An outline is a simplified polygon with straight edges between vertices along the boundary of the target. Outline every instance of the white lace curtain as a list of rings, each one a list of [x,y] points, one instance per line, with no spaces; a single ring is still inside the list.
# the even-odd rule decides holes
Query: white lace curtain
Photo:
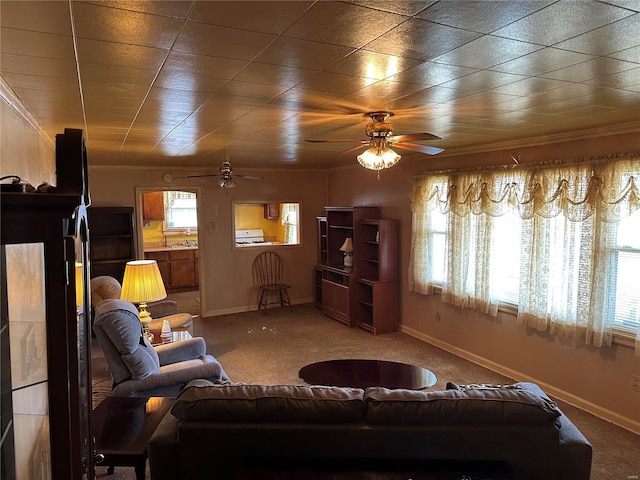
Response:
[[[297,243],[297,204],[290,203],[286,203],[281,205],[281,222],[285,230],[284,238],[285,243]]]
[[[446,215],[445,277],[442,283],[442,301],[473,309],[495,316],[499,307],[493,277],[491,255],[497,252],[491,247],[498,233],[491,219],[514,211],[520,218],[520,283],[518,305],[518,322],[550,333],[581,340],[596,346],[611,343],[611,329],[604,319],[611,262],[606,261],[606,243],[610,228],[640,208],[640,152],[606,157],[478,169],[471,171],[448,171],[414,177],[411,194],[412,238],[409,277],[409,290],[425,294],[432,293],[434,285],[429,251],[434,248],[429,213],[436,209]],[[640,355],[640,328],[636,340],[636,352]]]

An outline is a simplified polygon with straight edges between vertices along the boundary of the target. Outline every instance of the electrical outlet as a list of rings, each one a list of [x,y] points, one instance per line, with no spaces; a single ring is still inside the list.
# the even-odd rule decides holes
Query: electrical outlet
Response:
[[[632,378],[632,382],[631,386],[632,390],[639,391],[640,393],[640,375],[633,375]]]

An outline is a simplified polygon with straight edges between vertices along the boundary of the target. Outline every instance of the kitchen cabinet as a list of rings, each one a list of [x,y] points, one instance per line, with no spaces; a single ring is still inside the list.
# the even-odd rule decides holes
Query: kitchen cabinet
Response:
[[[279,216],[280,204],[278,203],[268,203],[264,205],[264,218],[269,219],[277,219]]]
[[[155,251],[153,252],[145,252],[143,257],[147,260],[155,260],[158,266],[158,267],[166,290],[170,288],[170,260],[168,251]]]
[[[161,190],[157,192],[152,192],[143,194],[143,221],[164,221],[165,217],[164,210],[164,194]]]
[[[196,286],[195,277],[195,266],[194,262],[193,251],[189,250],[182,250],[180,251],[170,251],[170,282],[171,288],[191,287]]]
[[[193,289],[199,287],[199,277],[198,262],[199,260],[198,249],[194,248],[184,249],[169,249],[166,250],[145,252],[145,259],[156,260],[167,291],[176,291]]]

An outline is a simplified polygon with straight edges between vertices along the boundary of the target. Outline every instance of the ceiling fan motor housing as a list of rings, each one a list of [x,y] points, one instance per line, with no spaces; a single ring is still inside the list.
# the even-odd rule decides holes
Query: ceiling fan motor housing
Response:
[[[231,163],[226,161],[223,161],[221,167],[220,166],[220,171],[222,175],[228,177],[232,174]]]
[[[365,131],[368,137],[372,138],[377,137],[382,137],[387,138],[393,135],[392,127],[390,123],[386,122],[387,119],[394,114],[391,112],[372,112],[365,114],[370,117],[372,121],[367,124]]]

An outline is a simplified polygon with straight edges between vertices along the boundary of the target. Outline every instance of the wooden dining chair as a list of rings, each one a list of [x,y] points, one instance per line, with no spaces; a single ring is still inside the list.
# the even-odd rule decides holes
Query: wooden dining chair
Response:
[[[268,305],[278,304],[282,307],[286,305],[291,306],[288,291],[290,285],[284,282],[284,269],[282,261],[279,255],[271,251],[266,251],[259,254],[254,260],[253,265],[254,277],[260,290],[260,295],[258,305],[258,310],[264,307],[264,313],[266,316]]]

